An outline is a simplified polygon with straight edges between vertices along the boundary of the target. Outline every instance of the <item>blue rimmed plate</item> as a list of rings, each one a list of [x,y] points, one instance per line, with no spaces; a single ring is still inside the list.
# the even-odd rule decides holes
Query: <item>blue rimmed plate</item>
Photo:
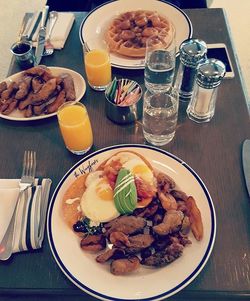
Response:
[[[120,145],[108,147],[95,152],[85,157],[72,167],[63,177],[55,190],[48,210],[47,229],[50,246],[51,250],[56,261],[64,274],[78,287],[87,293],[103,300],[141,300],[145,301],[154,300],[160,300],[172,296],[185,287],[194,280],[204,267],[212,251],[215,239],[216,231],[216,218],[213,203],[206,186],[194,170],[179,158],[165,151],[154,147],[142,145],[134,145]],[[166,267],[153,269],[141,266],[140,269],[132,274],[124,276],[115,276],[109,272],[109,265],[104,265],[96,263],[95,256],[81,250],[79,239],[65,223],[62,216],[61,207],[62,199],[65,192],[71,183],[80,175],[96,169],[98,165],[115,153],[121,151],[129,150],[134,151],[144,156],[151,163],[154,168],[167,174],[174,179],[179,188],[195,198],[198,206],[201,212],[204,228],[204,238],[198,243],[190,233],[190,239],[193,243],[185,248],[182,256]]]
[[[48,67],[51,71],[53,76],[58,76],[64,73],[67,73],[71,75],[74,82],[75,91],[76,95],[76,99],[75,102],[79,102],[81,100],[85,93],[86,89],[86,83],[82,75],[75,71],[71,69],[60,67],[56,67],[52,66],[54,67]],[[5,114],[0,113],[0,118],[16,121],[31,121],[45,119],[49,118],[56,115],[57,113],[34,115],[30,117],[24,117],[24,112],[17,109],[16,109],[8,115],[3,115]],[[12,82],[14,81],[18,82],[20,80],[23,75],[23,71],[17,73],[10,76],[4,80],[7,84],[8,85]]]
[[[117,1],[112,1],[97,7],[96,9],[91,11],[83,21],[80,27],[79,34],[80,40],[82,44],[86,41],[96,39],[100,41],[104,39],[105,33],[112,19],[123,12],[137,10],[147,10],[156,11],[160,14],[169,18],[173,23],[176,29],[176,45],[178,50],[181,43],[185,40],[192,37],[193,30],[191,21],[183,11],[174,5],[163,1],[155,0],[119,0]],[[112,53],[110,56],[112,66],[124,69],[144,69],[144,59],[131,58]]]

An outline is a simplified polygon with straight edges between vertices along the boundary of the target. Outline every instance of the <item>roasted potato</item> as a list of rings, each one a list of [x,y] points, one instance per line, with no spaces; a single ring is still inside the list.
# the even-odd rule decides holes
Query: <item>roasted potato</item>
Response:
[[[67,101],[73,101],[76,99],[76,95],[73,78],[69,73],[63,73],[53,77],[51,70],[47,67],[42,65],[38,65],[22,72],[21,77],[17,82],[14,81],[8,84],[6,81],[0,82],[0,112],[6,115],[10,114],[15,109],[22,110],[25,117],[30,117],[33,115],[48,114],[55,113],[62,104]]]

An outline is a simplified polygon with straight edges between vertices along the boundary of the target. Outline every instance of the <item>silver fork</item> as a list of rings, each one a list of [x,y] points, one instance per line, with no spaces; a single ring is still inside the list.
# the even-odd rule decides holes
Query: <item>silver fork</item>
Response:
[[[30,17],[26,14],[25,14],[24,18],[23,18],[20,30],[18,36],[18,42],[21,42],[22,40],[26,40],[27,37],[23,35],[26,27],[28,23]]]
[[[43,53],[43,56],[47,56],[53,54],[54,50],[54,46],[52,44],[50,40],[53,29],[58,17],[58,13],[55,11],[51,11],[49,15],[49,29],[47,38],[45,44],[45,49]]]
[[[22,195],[27,188],[33,185],[35,179],[36,163],[36,152],[34,151],[25,151],[23,161],[23,166],[22,175],[21,179],[19,183],[20,190],[18,198],[12,217],[9,225],[0,245],[0,260],[6,260],[11,256],[13,247],[14,237],[14,228],[16,216],[16,210],[18,206],[18,203],[21,198]]]

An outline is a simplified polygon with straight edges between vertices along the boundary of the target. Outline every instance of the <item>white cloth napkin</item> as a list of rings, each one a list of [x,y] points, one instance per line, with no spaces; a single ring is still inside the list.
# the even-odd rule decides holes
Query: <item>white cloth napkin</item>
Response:
[[[49,179],[36,180],[34,186],[26,189],[18,201],[19,191],[19,179],[0,179],[0,242],[1,242],[8,227],[16,205],[17,205],[16,214],[16,219],[14,229],[14,240],[12,253],[41,248],[44,236],[45,223],[48,204],[49,192],[51,184],[51,180]]]
[[[61,12],[59,13],[58,14],[58,18],[53,29],[50,40],[55,49],[62,49],[64,46],[68,36],[73,24],[75,18],[73,13],[67,12]],[[34,48],[37,44],[38,33],[40,28],[40,23],[39,23],[35,32],[32,38]],[[47,27],[47,33],[46,38],[47,38],[49,26],[47,24],[46,29]]]

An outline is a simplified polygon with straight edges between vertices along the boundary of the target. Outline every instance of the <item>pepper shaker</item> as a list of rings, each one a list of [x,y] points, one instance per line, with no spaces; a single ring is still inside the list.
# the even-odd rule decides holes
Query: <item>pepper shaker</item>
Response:
[[[199,123],[204,122],[209,122],[212,118],[214,116],[216,100],[218,87],[225,74],[226,69],[224,63],[219,60],[215,59],[207,59],[198,66],[197,75],[193,95],[189,103],[186,111],[189,118],[194,121]]]
[[[175,82],[175,86],[179,92],[179,96],[180,100],[185,102],[189,101],[192,95],[198,65],[202,60],[206,59],[207,49],[207,45],[203,40],[197,39],[188,39],[183,42],[180,46],[180,62]]]

